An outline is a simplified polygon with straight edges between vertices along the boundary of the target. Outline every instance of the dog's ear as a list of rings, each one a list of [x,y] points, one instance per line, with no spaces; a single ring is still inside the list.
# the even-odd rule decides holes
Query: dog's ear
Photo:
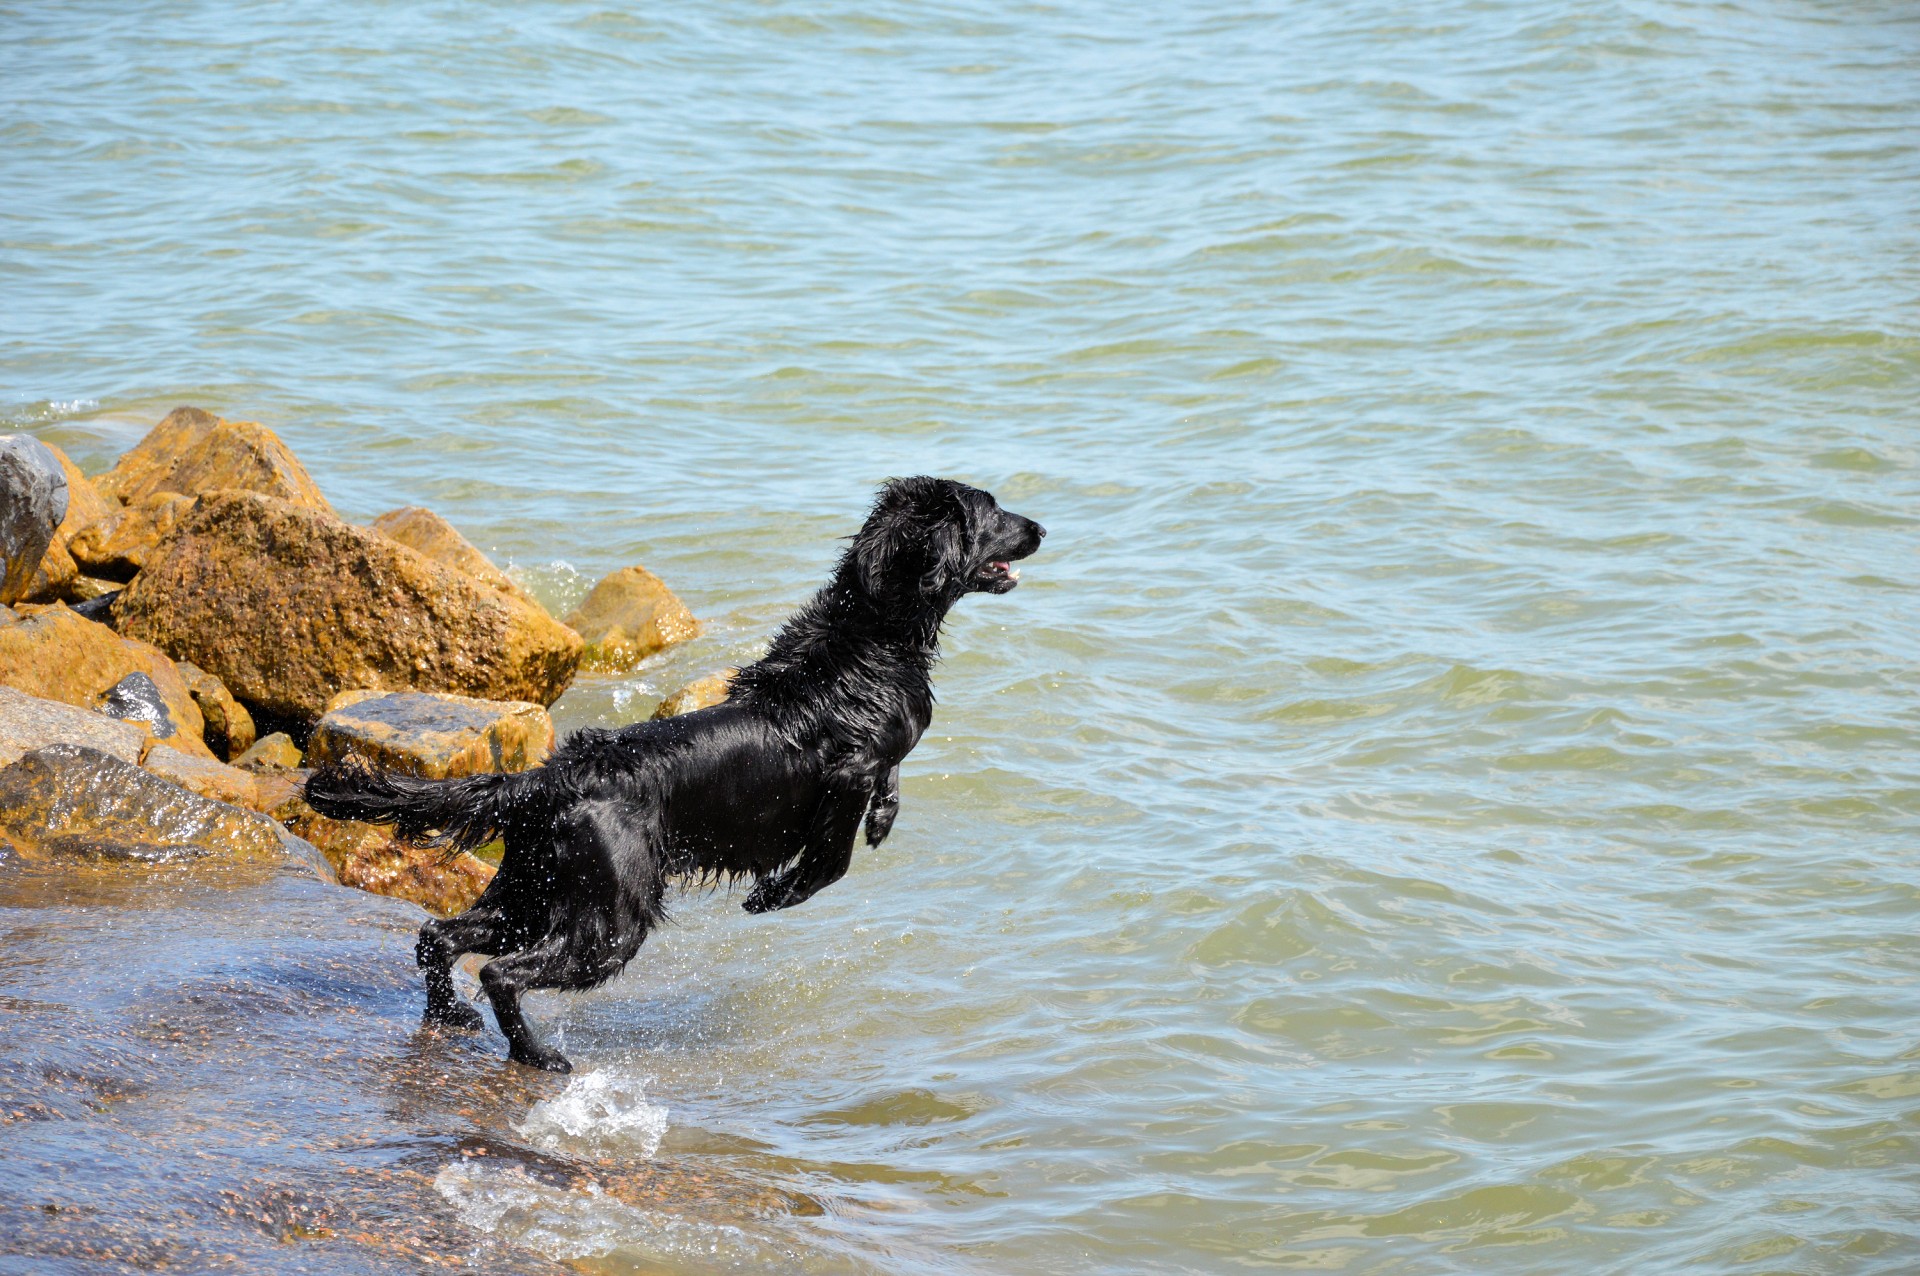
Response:
[[[963,512],[956,500],[950,513],[937,519],[928,530],[926,547],[928,567],[920,579],[921,594],[928,599],[935,599],[945,594],[957,578],[965,574],[965,529]]]
[[[865,523],[853,538],[847,555],[864,593],[875,598],[884,596],[898,555],[908,534],[904,481],[895,479],[883,486]]]

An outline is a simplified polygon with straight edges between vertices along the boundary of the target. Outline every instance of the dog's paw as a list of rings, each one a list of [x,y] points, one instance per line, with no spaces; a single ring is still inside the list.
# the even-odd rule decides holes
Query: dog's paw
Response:
[[[475,1031],[484,1027],[484,1021],[479,1011],[473,1006],[463,1001],[456,1001],[442,1007],[428,1006],[423,1015],[423,1023],[464,1031]]]
[[[514,1062],[546,1071],[564,1074],[571,1073],[573,1069],[569,1060],[558,1051],[542,1046],[533,1046],[523,1049],[514,1045],[510,1050],[509,1058]]]

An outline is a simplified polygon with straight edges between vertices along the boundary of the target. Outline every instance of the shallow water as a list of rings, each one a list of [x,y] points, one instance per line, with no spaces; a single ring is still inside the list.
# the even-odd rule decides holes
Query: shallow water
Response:
[[[639,1166],[648,1155],[821,1201],[823,1212],[694,1219],[456,1166],[431,1199],[501,1251],[625,1272],[672,1266],[947,1272],[1312,1268],[1356,1271],[1907,1271],[1918,1265],[1920,782],[1920,403],[1919,27],[1899,4],[1466,3],[962,8],[878,0],[824,7],[768,1],[628,13],[601,3],[13,8],[3,20],[0,395],[7,418],[99,467],[180,401],[272,424],[350,518],[425,502],[561,607],[611,568],[644,561],[709,621],[706,636],[628,677],[585,676],[555,709],[563,727],[634,720],[680,682],[742,658],[819,579],[879,477],[923,470],[976,480],[1052,532],[1014,595],[970,600],[949,625],[935,730],[911,760],[894,838],[803,910],[753,920],[724,896],[696,896],[616,986],[539,1008],[613,1099],[516,1078],[487,1039],[459,1057],[519,1141]]]

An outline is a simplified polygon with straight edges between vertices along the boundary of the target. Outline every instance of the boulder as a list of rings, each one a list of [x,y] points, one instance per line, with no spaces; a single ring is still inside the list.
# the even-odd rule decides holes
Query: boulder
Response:
[[[25,609],[17,623],[0,625],[0,681],[28,694],[85,708],[94,707],[129,674],[140,673],[150,678],[175,732],[156,741],[211,758],[203,739],[204,720],[174,663],[157,647],[121,636],[105,626],[77,615],[63,603]]]
[[[581,638],[530,603],[486,586],[367,529],[351,526],[330,514],[251,492],[228,491],[202,496],[188,518],[116,601],[113,614],[121,632],[156,644],[217,676],[237,697],[275,717],[312,721],[344,689],[444,691],[486,699],[550,703],[567,687],[579,662]]]
[[[0,684],[0,768],[11,764],[27,753],[59,742],[85,745],[129,763],[138,763],[148,738],[141,726],[117,720],[60,702],[28,694]],[[179,756],[175,750],[164,751]]]
[[[73,559],[69,547],[74,536],[87,527],[117,514],[120,506],[104,496],[60,448],[46,445],[60,465],[67,481],[68,501],[66,512],[54,534],[25,597],[34,602],[80,602],[116,586],[87,577]]]
[[[290,771],[300,766],[303,759],[301,751],[285,732],[274,732],[258,740],[233,761],[234,766],[254,772]]]
[[[253,775],[248,772],[215,760],[188,755],[177,750],[156,748],[149,751],[142,765],[147,771],[202,797],[252,810],[263,809],[261,789]]]
[[[140,570],[157,547],[191,511],[195,499],[175,491],[156,491],[79,530],[68,543],[68,551],[80,572],[103,581],[125,582]]]
[[[176,661],[176,666],[204,720],[204,739],[212,753],[231,761],[251,748],[256,738],[256,728],[248,710],[236,700],[219,680],[191,663]]]
[[[30,591],[43,557],[67,511],[69,500],[65,473],[50,448],[27,435],[0,435],[0,605],[22,600]]]
[[[539,765],[555,747],[555,728],[544,707],[525,701],[495,702],[441,693],[350,691],[335,697],[313,732],[307,748],[306,763],[317,767],[357,757],[382,770],[395,770],[431,778],[449,778],[485,772],[515,772]]]
[[[618,570],[601,580],[564,622],[587,642],[581,663],[586,669],[624,672],[649,655],[700,633],[700,623],[657,577],[638,565]]]
[[[453,916],[469,908],[497,872],[494,867],[463,851],[450,856],[442,849],[417,847],[398,840],[384,827],[359,822],[329,819],[314,812],[302,802],[288,820],[289,827],[300,837],[314,844],[325,856],[341,885],[412,901],[441,916]]]
[[[699,679],[683,687],[666,697],[654,711],[652,718],[658,720],[676,716],[722,703],[726,700],[737,669],[730,668]]]
[[[81,745],[62,743],[30,752],[0,771],[0,843],[28,860],[76,857],[159,862],[207,858],[301,864],[330,881],[333,871],[317,850],[264,815],[204,798],[102,751]]]
[[[169,414],[138,444],[123,455],[113,469],[94,481],[101,491],[129,507],[138,506],[155,493],[172,492],[192,496],[219,490],[236,489],[263,493],[312,510],[331,514],[331,508],[299,461],[272,431],[255,422],[222,420],[200,409],[184,406]]]
[[[446,520],[427,508],[414,506],[389,511],[374,520],[369,528],[443,565],[463,573],[493,588],[527,598],[519,586]]]

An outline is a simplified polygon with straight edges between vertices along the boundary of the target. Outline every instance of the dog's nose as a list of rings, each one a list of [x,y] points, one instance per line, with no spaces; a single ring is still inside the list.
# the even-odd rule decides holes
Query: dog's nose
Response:
[[[1046,527],[1030,520],[1029,519],[1032,530],[1039,539],[1044,539],[1047,534]]]

